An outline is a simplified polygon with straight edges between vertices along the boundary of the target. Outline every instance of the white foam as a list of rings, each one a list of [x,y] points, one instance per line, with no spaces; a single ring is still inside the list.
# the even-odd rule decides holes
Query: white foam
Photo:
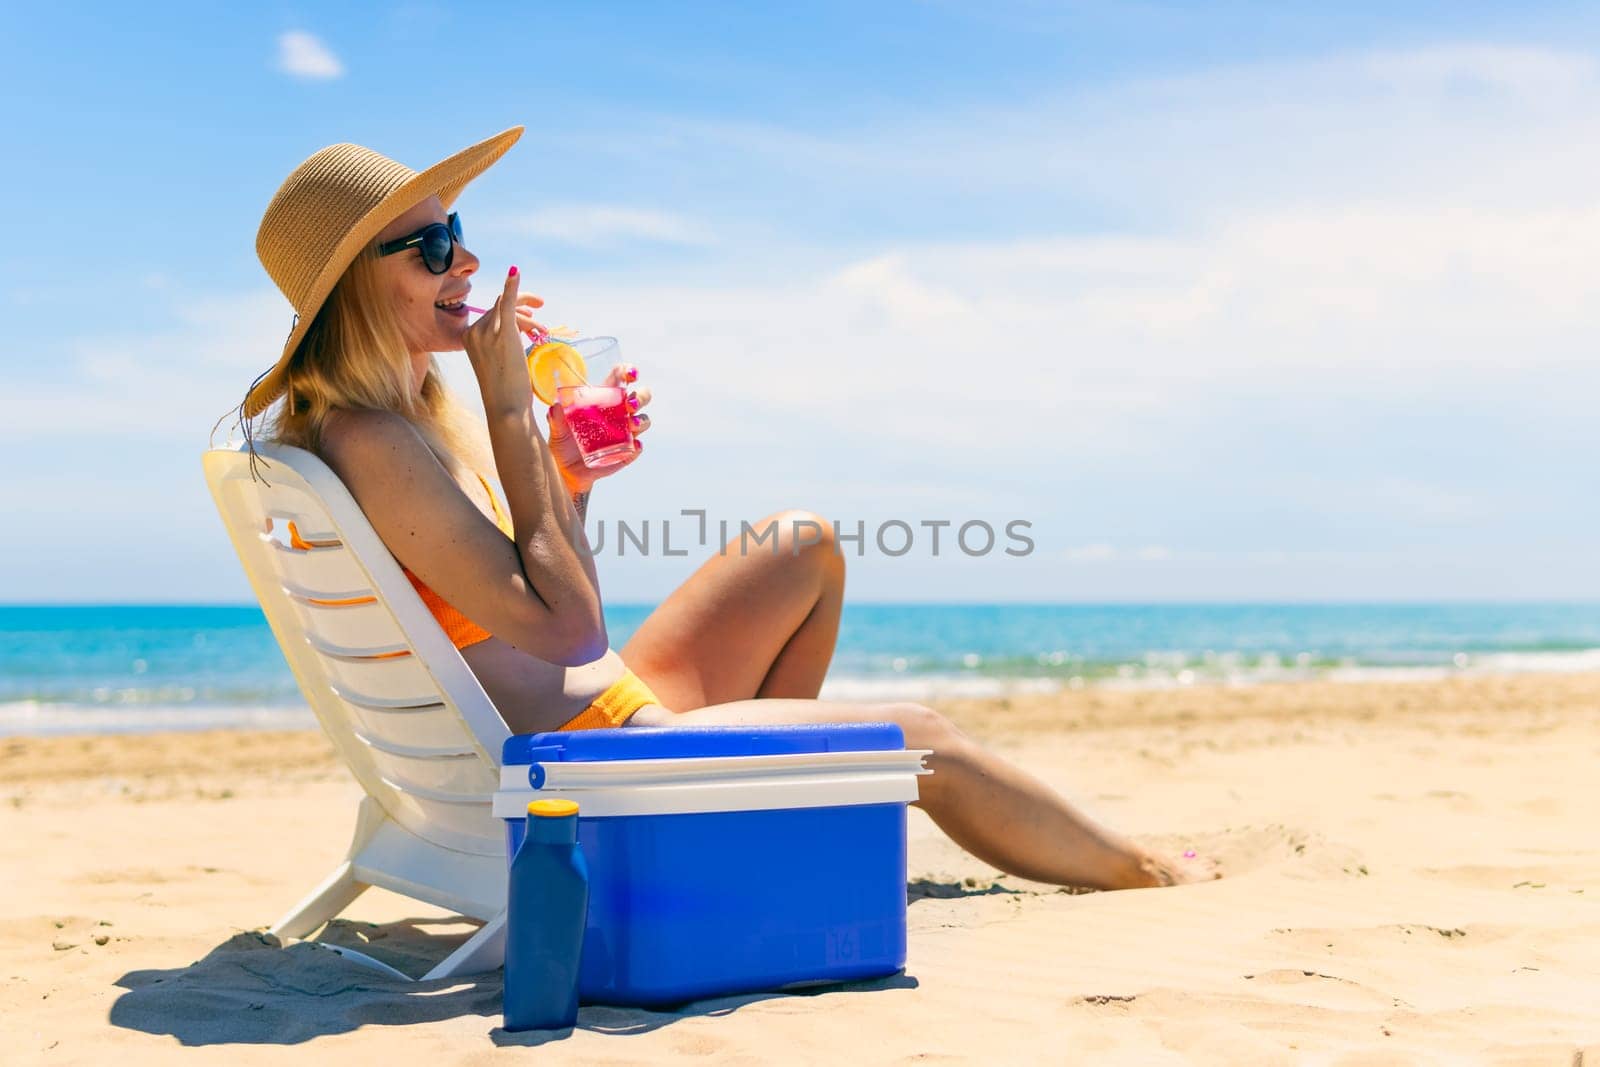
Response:
[[[1354,666],[1333,668],[1319,676],[1324,680],[1338,682],[1423,682],[1443,680],[1453,675],[1467,672],[1444,666],[1388,666],[1382,667]]]
[[[848,677],[831,678],[824,682],[819,697],[824,700],[882,702],[902,700],[927,701],[942,699],[982,699],[1021,693],[1048,693],[1060,690],[1065,683],[1056,678],[1033,678],[1011,679],[949,675],[900,675],[892,677]]]
[[[27,700],[0,704],[0,735],[52,735],[90,733],[116,733],[221,729],[291,729],[314,728],[318,723],[307,707],[214,705],[194,705],[98,706],[48,703]]]
[[[1243,667],[1237,656],[1159,657],[1160,667],[1125,665],[1114,675],[1100,678],[1062,677],[1002,678],[969,674],[911,674],[896,660],[892,674],[834,676],[823,683],[821,699],[853,702],[936,701],[948,699],[990,699],[1015,694],[1049,694],[1069,688],[1160,689],[1213,685],[1243,686],[1313,680],[1337,682],[1428,682],[1454,677],[1508,674],[1600,672],[1600,648],[1568,651],[1460,654],[1438,665],[1361,665],[1348,660],[1336,667],[1310,666],[1309,657],[1265,658],[1255,667]],[[0,703],[0,736],[242,729],[310,729],[318,724],[313,714],[304,705],[142,704],[111,701],[104,705],[68,704],[23,700]]]
[[[1575,651],[1512,653],[1493,653],[1469,658],[1468,671],[1475,673],[1576,673],[1600,671],[1600,648]]]

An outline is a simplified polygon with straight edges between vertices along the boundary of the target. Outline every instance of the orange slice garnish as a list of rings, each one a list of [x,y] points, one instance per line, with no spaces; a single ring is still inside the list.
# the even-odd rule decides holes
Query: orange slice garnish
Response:
[[[546,404],[556,403],[556,375],[559,371],[562,385],[575,385],[587,382],[587,368],[581,354],[570,345],[557,341],[548,341],[533,348],[528,355],[528,369],[533,392]]]

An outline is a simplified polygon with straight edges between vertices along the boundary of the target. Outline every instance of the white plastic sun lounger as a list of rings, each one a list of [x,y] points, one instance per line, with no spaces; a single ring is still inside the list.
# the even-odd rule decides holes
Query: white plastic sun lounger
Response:
[[[507,882],[503,823],[491,814],[491,797],[499,785],[501,745],[510,731],[452,643],[439,627],[342,482],[322,460],[299,448],[257,444],[259,481],[251,478],[249,454],[241,448],[211,449],[202,457],[208,485],[257,598],[307,700],[336,749],[365,790],[348,855],[319,886],[271,928],[283,939],[309,936],[370,886],[378,886],[486,922],[478,932],[424,976],[424,980],[489,970],[502,963]],[[308,549],[291,548],[286,527],[292,521]]]

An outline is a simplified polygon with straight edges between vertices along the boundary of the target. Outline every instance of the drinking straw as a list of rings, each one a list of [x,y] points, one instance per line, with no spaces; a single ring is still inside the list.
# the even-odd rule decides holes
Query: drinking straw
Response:
[[[550,335],[540,327],[539,329],[523,331],[536,346],[541,345],[549,340]],[[480,316],[487,313],[487,309],[467,305],[465,309]]]

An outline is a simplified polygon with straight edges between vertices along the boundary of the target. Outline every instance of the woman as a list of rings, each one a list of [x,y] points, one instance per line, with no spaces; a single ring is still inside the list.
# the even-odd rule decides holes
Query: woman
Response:
[[[777,514],[779,551],[717,553],[657,608],[619,652],[609,648],[596,572],[582,523],[591,487],[626,464],[596,471],[585,468],[558,407],[550,408],[548,439],[533,415],[521,337],[541,299],[521,292],[517,267],[500,280],[489,311],[469,327],[464,306],[481,262],[465,247],[451,204],[464,186],[501,156],[521,134],[520,126],[466,149],[420,174],[358,145],[334,145],[315,154],[292,173],[267,209],[256,243],[262,262],[298,312],[280,360],[253,384],[239,412],[246,427],[281,397],[266,426],[270,437],[318,453],[339,475],[515,732],[619,726],[763,725],[895,721],[910,747],[932,749],[919,803],[953,839],[989,864],[1030,879],[1108,889],[1172,884],[1187,880],[1177,869],[1086,818],[1040,781],[978,746],[935,711],[916,703],[842,703],[817,700],[834,648],[843,596],[844,564],[826,521],[801,511]],[[490,449],[445,388],[434,353],[465,351],[483,398]],[[648,432],[651,394],[630,364],[607,369],[605,382],[627,386],[637,434]],[[823,539],[796,538],[794,520],[809,518],[821,526]],[[507,500],[503,510],[485,477],[491,461]]]

